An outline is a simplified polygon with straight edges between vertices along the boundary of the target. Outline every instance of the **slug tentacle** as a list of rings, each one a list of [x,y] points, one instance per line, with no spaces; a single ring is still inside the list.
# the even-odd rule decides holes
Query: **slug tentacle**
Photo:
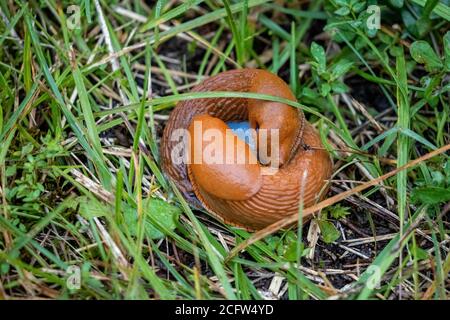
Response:
[[[232,98],[215,98],[181,101],[171,114],[163,135],[161,149],[163,170],[175,183],[189,202],[196,208],[202,207],[223,221],[252,230],[262,228],[286,216],[297,212],[301,200],[305,208],[315,203],[323,195],[327,181],[331,175],[332,164],[329,154],[324,149],[317,132],[305,119],[302,111],[283,103],[254,99]],[[285,82],[277,76],[266,71],[254,69],[242,69],[221,73],[202,82],[192,91],[226,91],[249,92],[275,96],[295,101],[294,96]],[[252,128],[257,130],[256,138],[258,149],[267,148],[263,153],[253,154],[247,144],[229,131],[226,122],[247,120]],[[175,163],[171,157],[179,142],[171,137],[177,129],[186,129],[189,133],[190,139],[188,145],[188,163]],[[269,134],[265,146],[260,134],[265,129]],[[271,138],[279,141],[278,149],[268,149],[272,144]],[[277,170],[271,174],[266,174],[267,164]],[[244,160],[240,159],[238,155],[244,155]],[[274,131],[278,135],[270,135]],[[306,144],[308,148],[301,147]]]

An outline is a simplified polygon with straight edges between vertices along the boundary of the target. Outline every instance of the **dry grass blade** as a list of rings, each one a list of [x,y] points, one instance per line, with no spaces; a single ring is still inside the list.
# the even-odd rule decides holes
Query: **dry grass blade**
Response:
[[[383,181],[393,176],[402,171],[412,167],[435,156],[450,150],[450,143],[425,155],[407,163],[407,164],[377,178],[369,181],[356,187],[322,201],[315,205],[303,210],[303,217],[308,216],[318,211],[336,203],[350,196],[362,191]],[[232,250],[225,260],[227,262],[229,261],[240,252],[252,244],[275,232],[296,222],[298,218],[297,215],[291,215],[257,232],[252,236],[241,243]]]
[[[424,293],[422,297],[420,298],[423,300],[430,300],[432,297],[435,291],[437,286],[437,282],[435,278],[432,283]],[[449,274],[450,270],[450,255],[448,255],[443,267],[444,271],[444,274]]]

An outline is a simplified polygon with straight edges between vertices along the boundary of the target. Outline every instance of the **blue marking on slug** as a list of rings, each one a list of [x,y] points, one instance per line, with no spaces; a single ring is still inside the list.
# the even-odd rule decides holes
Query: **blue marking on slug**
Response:
[[[252,152],[255,152],[255,144],[256,144],[252,136],[248,130],[251,130],[249,123],[250,122],[244,121],[240,122],[231,121],[226,123],[233,132],[235,134],[242,140],[243,140],[249,145]]]

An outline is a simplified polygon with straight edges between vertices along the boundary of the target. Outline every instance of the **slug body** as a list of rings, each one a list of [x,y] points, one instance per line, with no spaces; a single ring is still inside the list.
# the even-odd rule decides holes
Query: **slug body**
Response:
[[[162,165],[164,171],[175,183],[189,203],[197,208],[204,208],[216,217],[224,222],[251,230],[260,229],[298,211],[301,198],[305,207],[311,206],[324,194],[326,183],[331,176],[332,164],[329,154],[324,150],[317,131],[305,120],[302,111],[283,103],[255,99],[237,98],[207,98],[181,101],[172,112],[163,134],[161,146]],[[295,101],[295,98],[286,83],[274,74],[263,70],[253,69],[241,69],[221,73],[204,81],[194,88],[192,92],[220,91],[249,92],[275,96]],[[248,145],[227,130],[229,121],[249,121],[250,127],[259,131],[277,129],[279,145],[278,154],[272,155],[269,149],[266,157],[253,155]],[[186,130],[193,139],[188,145],[188,163],[173,162],[173,157],[178,151],[179,139],[173,139],[173,133],[180,128]],[[228,144],[221,145],[212,153],[215,161],[204,161],[209,144],[214,139],[204,139],[208,129],[212,129],[226,141],[233,141],[232,149],[227,149]],[[267,164],[274,159],[278,160],[278,167],[274,174],[263,174]],[[246,154],[245,161],[236,162],[238,154]],[[269,134],[267,145],[271,143]],[[202,161],[196,162],[197,157]]]

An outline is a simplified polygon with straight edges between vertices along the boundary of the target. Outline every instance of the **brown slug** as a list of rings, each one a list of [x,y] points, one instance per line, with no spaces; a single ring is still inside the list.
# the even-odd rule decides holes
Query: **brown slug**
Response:
[[[305,208],[315,203],[320,197],[332,171],[332,164],[330,156],[324,149],[317,132],[305,119],[301,110],[282,103],[255,99],[237,98],[202,98],[179,102],[172,112],[164,130],[161,146],[162,167],[167,176],[172,179],[190,204],[197,208],[202,207],[222,221],[251,230],[261,229],[287,216],[298,212],[301,196]],[[294,96],[285,82],[277,76],[267,71],[256,69],[240,69],[224,72],[209,78],[193,88],[192,92],[223,91],[256,93],[275,96],[295,101]],[[276,130],[279,144],[278,152],[273,155],[266,149],[267,157],[253,154],[248,144],[227,130],[229,121],[248,121],[251,127],[259,132]],[[171,135],[178,129],[185,129],[193,139],[185,146],[187,153],[187,163],[173,162],[173,156],[179,153],[178,146],[180,142]],[[212,138],[205,138],[209,129],[216,130],[226,143],[216,145],[213,153],[208,153]],[[274,174],[264,174],[267,164],[277,159],[279,164]],[[207,154],[212,154],[217,162],[204,161]],[[269,134],[265,147],[271,145],[273,136]],[[244,161],[236,161],[240,154],[246,154]],[[257,145],[260,148],[260,135],[256,135]],[[201,123],[197,128],[194,123]]]

